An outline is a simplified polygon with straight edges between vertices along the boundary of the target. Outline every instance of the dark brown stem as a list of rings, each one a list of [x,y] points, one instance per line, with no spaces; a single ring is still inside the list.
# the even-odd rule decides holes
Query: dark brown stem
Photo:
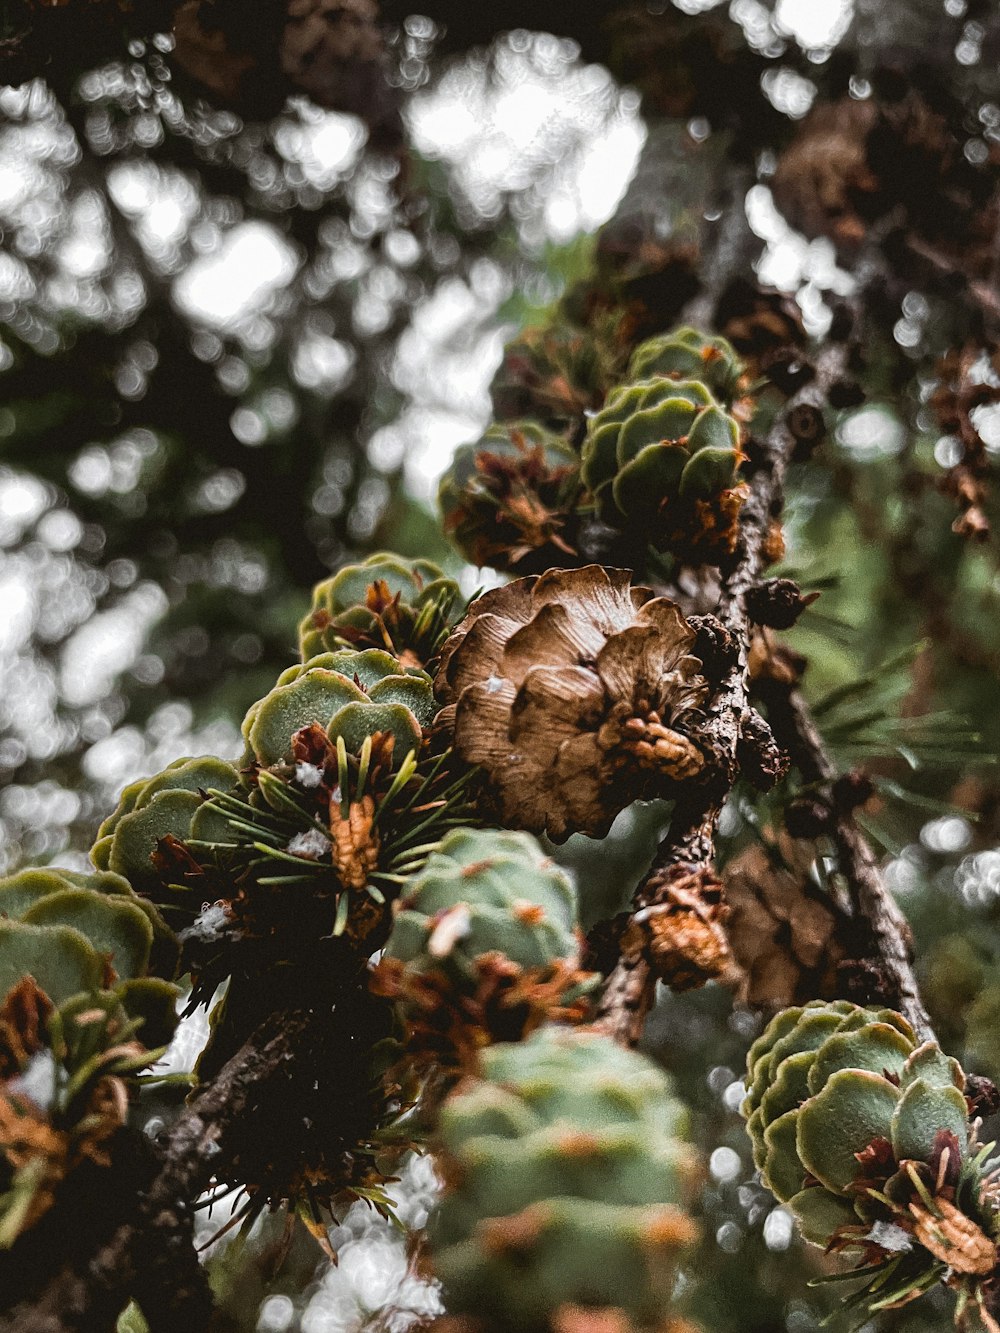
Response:
[[[628,1046],[638,1042],[656,986],[657,916],[676,910],[672,901],[678,883],[718,886],[712,866],[719,815],[739,772],[751,712],[747,667],[751,629],[746,600],[765,569],[768,533],[780,512],[785,472],[799,439],[794,428],[806,411],[822,412],[830,388],[845,372],[847,349],[834,342],[817,359],[815,377],[788,401],[761,448],[741,515],[741,537],[736,559],[723,578],[717,616],[738,651],[716,690],[708,719],[697,735],[710,760],[707,778],[689,800],[679,803],[649,872],[636,891],[632,914],[619,934],[620,959],[609,975],[599,1007],[597,1026]],[[891,996],[922,1035],[929,1034],[929,1025],[909,964],[909,928],[883,884],[873,853],[854,824],[846,817],[838,821],[834,841],[855,913],[868,924],[873,948]],[[802,699],[794,693],[794,742],[781,738],[809,780],[836,775]]]
[[[830,835],[855,915],[865,923],[874,959],[877,963],[886,1000],[901,1011],[923,1040],[934,1037],[929,1017],[922,1002],[911,964],[911,933],[907,921],[887,889],[873,852],[850,814],[839,814],[831,827]],[[799,691],[792,689],[768,708],[777,736],[787,748],[806,783],[828,783],[838,776],[806,703]]]

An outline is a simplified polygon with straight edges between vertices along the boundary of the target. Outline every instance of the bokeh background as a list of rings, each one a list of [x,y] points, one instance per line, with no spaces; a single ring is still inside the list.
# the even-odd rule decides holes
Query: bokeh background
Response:
[[[269,122],[248,122],[177,93],[165,62],[166,38],[85,75],[71,99],[39,80],[0,94],[0,871],[34,860],[81,867],[97,824],[124,784],[186,753],[235,753],[241,715],[295,656],[296,628],[316,580],[351,556],[385,547],[442,561],[470,593],[495,576],[466,566],[445,542],[434,509],[435,484],[457,444],[475,438],[490,418],[489,388],[505,339],[541,315],[590,268],[597,231],[644,183],[641,164],[662,130],[642,119],[639,96],[563,38],[517,30],[485,49],[444,58],[429,20],[411,18],[401,40],[397,75],[405,93],[406,150],[392,153],[368,144],[361,121],[296,98]],[[900,713],[941,715],[934,766],[899,756],[884,770],[901,792],[871,819],[891,883],[916,927],[922,979],[943,1041],[979,1071],[1000,1078],[1000,855],[994,759],[999,747],[1000,566],[995,545],[962,545],[951,532],[952,511],[932,483],[954,454],[925,406],[933,382],[919,369],[933,347],[939,306],[915,288],[892,315],[893,353],[914,371],[902,395],[891,375],[873,375],[866,404],[843,413],[823,467],[796,469],[790,506],[788,568],[825,593],[794,634],[815,695],[867,674]],[[755,1182],[738,1110],[744,1052],[760,1021],[714,987],[690,997],[662,997],[646,1043],[675,1072],[708,1164],[701,1206],[706,1240],[685,1282],[693,1314],[710,1333],[817,1330],[832,1300],[806,1283],[819,1270],[794,1237],[790,1216]],[[736,38],[768,63],[759,95],[790,126],[808,114],[823,70],[846,58],[863,95],[866,62],[898,43],[935,43],[946,20],[949,45],[935,55],[984,89],[966,153],[993,152],[1000,139],[995,70],[983,56],[983,26],[955,0],[776,0],[674,0],[685,15],[725,10]],[[435,1289],[410,1270],[402,1238],[357,1204],[337,1227],[340,1267],[318,1269],[312,1249],[296,1245],[277,1279],[265,1276],[271,1222],[248,1241],[219,1240],[207,1250],[218,1289],[237,1326],[267,1333],[350,1333],[365,1326],[400,1331],[437,1309]],[[808,331],[820,337],[855,281],[826,239],[806,240],[782,219],[766,182],[775,162],[762,153],[738,191],[758,279],[796,295]],[[626,815],[605,844],[566,847],[593,921],[624,903],[663,822],[657,808]],[[681,238],[713,218],[682,159],[661,184],[669,231]],[[415,1159],[398,1189],[403,1219],[419,1229],[433,1201],[431,1164]],[[887,1316],[885,1327],[947,1329],[946,1302]],[[724,846],[734,855],[752,834],[753,812],[738,799],[726,813]],[[184,1027],[169,1061],[189,1066],[201,1033],[196,1021]],[[988,449],[1000,458],[1000,408],[976,422]],[[846,764],[884,752],[882,737],[840,755]],[[711,127],[697,118],[671,131],[701,143]],[[206,1243],[225,1220],[216,1213],[201,1224]]]

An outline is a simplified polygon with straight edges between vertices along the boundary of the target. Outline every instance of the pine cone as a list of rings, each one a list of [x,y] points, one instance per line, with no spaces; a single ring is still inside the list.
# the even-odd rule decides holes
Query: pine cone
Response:
[[[612,363],[615,359],[615,352],[598,333],[561,324],[526,329],[518,338],[505,346],[503,360],[491,387],[495,418],[500,421],[515,421],[530,417],[556,430],[577,425],[587,410],[599,407],[612,383]]]
[[[122,876],[137,893],[155,899],[161,876],[153,858],[158,846],[166,839],[211,838],[216,833],[221,841],[228,830],[205,809],[204,792],[214,789],[229,793],[238,785],[238,773],[233,765],[211,756],[177,759],[161,773],[131,784],[124,789],[114,812],[102,822],[90,854],[92,862],[98,869]]]
[[[296,732],[313,725],[322,726],[333,743],[342,737],[349,753],[359,753],[365,738],[381,733],[394,737],[393,763],[397,768],[409,753],[420,747],[423,727],[432,721],[436,708],[428,675],[405,667],[389,653],[371,649],[358,652],[348,650],[320,655],[283,672],[274,688],[261,700],[251,706],[241,727],[247,746],[245,761],[265,767],[292,761]]]
[[[410,879],[399,900],[382,967],[392,993],[399,997],[419,1045],[450,1061],[456,1052],[461,1064],[492,1040],[517,1040],[547,1018],[563,1016],[591,978],[579,970],[582,938],[578,930],[576,895],[567,876],[544,853],[532,836],[519,832],[465,829],[447,834],[420,874]]]
[[[395,654],[403,668],[421,668],[435,654],[447,630],[452,609],[459,595],[458,585],[430,560],[407,560],[390,552],[375,553],[359,564],[346,565],[336,575],[314,586],[311,609],[300,625],[300,650],[303,663],[321,654],[343,648],[376,648]]]
[[[620,811],[636,800],[669,795],[701,771],[705,760],[688,732],[709,692],[697,659],[688,655],[696,635],[674,604],[644,588],[631,588],[629,572],[593,566],[517,580],[478,599],[445,645],[436,682],[437,694],[449,708],[440,719],[453,725],[455,750],[467,763],[481,765],[503,825],[547,833],[558,842],[577,832],[603,837]]]
[[[855,249],[863,240],[869,220],[879,209],[879,182],[868,163],[867,142],[879,113],[873,102],[847,98],[835,103],[819,103],[803,121],[794,140],[781,157],[771,184],[777,205],[792,225],[810,238],[827,234],[842,246]]]
[[[441,1166],[449,1187],[430,1232],[432,1266],[444,1282],[449,1311],[483,1315],[493,1328],[543,1328],[552,1312],[564,1303],[616,1308],[652,1326],[669,1311],[678,1260],[697,1232],[685,1209],[693,1177],[694,1156],[686,1141],[686,1112],[673,1097],[665,1076],[650,1061],[594,1033],[546,1027],[524,1042],[492,1046],[482,1057],[482,1078],[469,1079],[444,1103],[440,1123]]]
[[[698,380],[707,386],[721,403],[731,409],[742,391],[746,390],[745,367],[731,344],[723,338],[706,335],[688,325],[665,335],[648,339],[635,350],[629,366],[628,377],[629,381],[643,381],[664,377],[679,380]]]
[[[84,874],[57,868],[30,868],[0,880],[0,995],[12,996],[25,977],[31,976],[53,1005],[61,1007],[82,993],[104,991],[133,1018],[143,1021],[143,1038],[150,1047],[168,1042],[175,1025],[176,986],[150,973],[158,972],[172,978],[177,958],[177,943],[156,908],[133,892],[125,878],[111,873]]]
[[[740,998],[750,1006],[772,1011],[814,998],[835,995],[838,962],[847,955],[845,940],[850,923],[835,907],[829,896],[817,889],[808,876],[816,854],[813,845],[782,837],[778,848],[771,850],[754,843],[727,864],[724,875],[725,897],[729,907],[727,933],[732,952],[743,974],[740,985]]]
[[[572,519],[579,486],[579,458],[565,440],[530,421],[493,425],[478,443],[460,448],[440,483],[439,498],[446,530],[466,557],[475,564],[536,573],[554,564],[566,564],[574,556]]]
[[[247,748],[241,769],[211,757],[178,762],[156,777],[127,788],[115,813],[103,824],[92,856],[96,864],[118,867],[139,893],[168,909],[181,928],[182,970],[192,973],[194,1002],[210,1003],[218,987],[229,979],[227,996],[214,1013],[211,1041],[200,1059],[199,1070],[208,1077],[274,1012],[311,1005],[319,1010],[341,1002],[343,988],[390,932],[390,904],[406,874],[418,872],[443,832],[468,820],[467,779],[453,776],[444,754],[431,752],[424,732],[437,710],[429,677],[379,649],[322,654],[283,673],[274,689],[250,708],[242,726]]]
[[[107,1143],[125,1121],[129,1095],[123,1079],[150,1065],[158,1056],[134,1038],[138,1027],[149,1045],[168,1041],[175,1025],[176,987],[146,974],[158,916],[132,894],[126,882],[113,875],[80,875],[59,870],[27,869],[0,881],[0,1066],[0,1249],[6,1248],[42,1218],[56,1200],[61,1181],[85,1158],[102,1167],[109,1164]]]
[[[765,1184],[794,1213],[808,1242],[857,1255],[869,1281],[865,1292],[881,1309],[902,1305],[929,1287],[937,1275],[963,1290],[965,1300],[983,1303],[980,1279],[996,1267],[1000,1219],[997,1196],[969,1123],[964,1074],[932,1041],[920,1044],[906,1020],[889,1009],[862,1009],[843,1000],[786,1010],[775,1018],[748,1052],[748,1095],[742,1107]]]
[[[614,528],[640,531],[657,550],[668,550],[688,563],[719,559],[735,548],[737,514],[746,490],[735,483],[742,458],[740,421],[718,402],[706,380],[716,381],[735,393],[743,369],[729,345],[687,330],[641,345],[633,357],[630,380],[612,392],[601,411],[592,418],[582,450],[581,478],[593,495],[598,516]],[[672,366],[688,367],[696,361],[701,367],[698,378],[676,379]],[[748,401],[736,405],[742,417],[750,410]]]

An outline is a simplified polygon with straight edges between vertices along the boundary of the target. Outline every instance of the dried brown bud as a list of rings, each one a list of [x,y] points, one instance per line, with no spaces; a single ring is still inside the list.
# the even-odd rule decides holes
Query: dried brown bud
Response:
[[[45,1025],[53,1007],[48,997],[37,985],[32,976],[26,976],[8,992],[0,1008],[0,1078],[9,1078],[23,1069],[30,1057],[47,1044]]]
[[[1000,1091],[991,1079],[982,1075],[966,1074],[966,1097],[971,1117],[979,1117],[986,1119],[1000,1111]]]
[[[822,412],[815,406],[803,403],[796,406],[790,413],[788,419],[789,429],[796,442],[795,455],[798,460],[807,459],[826,435],[826,426]]]
[[[762,557],[764,564],[774,564],[783,559],[786,550],[783,529],[779,520],[773,520],[761,548]]]
[[[789,629],[796,623],[804,610],[818,598],[819,593],[803,594],[796,583],[792,579],[781,578],[767,580],[751,589],[747,596],[747,610],[752,622],[779,630]]]
[[[816,839],[828,832],[832,823],[833,815],[828,805],[818,799],[800,798],[789,803],[784,812],[784,826],[791,837],[801,839]]]
[[[875,788],[872,779],[865,773],[860,770],[851,770],[835,780],[831,788],[831,795],[834,808],[839,812],[848,814],[866,803],[874,795]]]
[[[739,662],[739,645],[735,638],[715,615],[690,616],[687,623],[695,632],[694,654],[703,662],[703,673],[710,682],[717,684]]]
[[[779,748],[768,723],[756,709],[750,709],[742,723],[736,756],[742,774],[757,790],[767,791],[788,771],[789,763],[787,754]]]
[[[657,901],[635,913],[623,937],[622,950],[625,955],[642,951],[648,959],[657,977],[677,991],[694,989],[722,976],[731,969],[732,961],[725,926],[728,910],[723,897],[722,884],[710,867],[685,864],[668,866],[650,887]]]

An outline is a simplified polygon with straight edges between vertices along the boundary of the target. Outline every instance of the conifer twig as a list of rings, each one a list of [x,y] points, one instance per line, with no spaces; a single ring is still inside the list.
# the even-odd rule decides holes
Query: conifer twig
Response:
[[[879,995],[901,1011],[922,1039],[933,1038],[929,1017],[923,1004],[911,964],[911,933],[908,923],[887,888],[871,848],[850,813],[838,813],[829,830],[840,871],[846,883],[851,904],[857,916],[865,923],[871,941],[872,955],[881,974],[878,980]],[[774,700],[769,713],[779,739],[788,750],[806,783],[833,781],[839,774],[826,749],[806,702],[797,688],[786,691],[779,707]]]
[[[283,1012],[273,1015],[194,1098],[167,1134],[159,1167],[132,1217],[120,1225],[86,1265],[69,1263],[57,1271],[41,1293],[6,1310],[0,1318],[0,1333],[81,1333],[114,1328],[118,1316],[134,1294],[153,1333],[176,1333],[180,1329],[207,1329],[212,1311],[211,1295],[193,1243],[191,1202],[207,1187],[228,1128],[246,1113],[252,1091],[291,1059],[315,1015]]]
[[[745,723],[751,715],[747,671],[750,630],[746,596],[759,583],[765,562],[764,550],[770,526],[780,511],[784,475],[798,439],[793,428],[803,409],[822,412],[830,387],[844,374],[847,352],[845,345],[832,342],[817,359],[815,377],[790,399],[764,442],[741,514],[741,542],[735,565],[724,577],[717,617],[738,651],[713,700],[710,717],[698,737],[711,756],[709,778],[688,801],[678,804],[650,869],[636,892],[632,910],[618,934],[620,958],[609,974],[599,1007],[597,1026],[628,1046],[637,1043],[654,997],[657,975],[653,959],[657,945],[656,916],[671,911],[671,895],[678,882],[718,885],[712,865],[718,819],[741,765],[747,765]],[[923,1037],[931,1033],[910,964],[909,930],[905,919],[886,889],[872,851],[848,814],[837,821],[833,839],[855,913],[867,923],[884,999],[900,1008]],[[795,690],[788,696],[792,727],[784,726],[778,738],[809,780],[836,774],[803,699]]]

